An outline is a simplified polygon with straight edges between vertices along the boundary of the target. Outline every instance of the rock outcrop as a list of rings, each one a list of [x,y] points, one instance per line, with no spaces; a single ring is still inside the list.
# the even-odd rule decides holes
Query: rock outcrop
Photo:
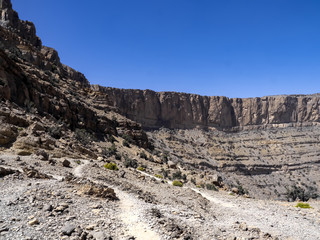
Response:
[[[157,128],[161,127],[176,128],[193,128],[198,127],[203,128],[212,127],[224,130],[254,126],[263,126],[273,124],[301,124],[318,123],[320,119],[319,111],[320,107],[320,95],[307,95],[271,96],[259,98],[231,98],[216,96],[211,97],[192,94],[169,92],[156,92],[149,90],[132,90],[109,88],[94,85],[92,89],[105,94],[105,102],[111,106],[116,107],[120,113],[135,121],[140,123],[147,128]],[[101,99],[101,94],[97,99]]]
[[[12,5],[10,0],[0,0],[0,10],[1,16],[0,21],[0,25],[8,29],[12,32],[17,34],[18,35],[26,41],[27,41],[37,48],[41,50],[42,44],[40,38],[36,36],[36,31],[35,27],[33,23],[28,21],[24,21],[20,20],[17,12],[12,9]]]
[[[90,83],[83,74],[61,63],[57,50],[42,45],[41,41],[36,35],[36,30],[33,23],[20,20],[18,14],[12,8],[11,0],[0,0],[0,97],[0,101],[13,103],[29,112],[50,118],[53,117],[58,122],[66,124],[71,130],[82,129],[94,135],[99,139],[103,139],[109,134],[118,135],[118,131],[130,136],[140,146],[149,147],[147,136],[141,129],[140,125],[127,119],[122,120],[118,122],[108,118],[105,111],[102,112],[91,105],[90,99],[91,95]],[[10,130],[15,126],[9,126],[2,129],[0,135],[0,145],[11,144],[16,140],[16,133]],[[0,120],[0,122],[16,125],[9,118],[10,115],[4,115]],[[2,113],[6,111],[0,111],[0,117]]]

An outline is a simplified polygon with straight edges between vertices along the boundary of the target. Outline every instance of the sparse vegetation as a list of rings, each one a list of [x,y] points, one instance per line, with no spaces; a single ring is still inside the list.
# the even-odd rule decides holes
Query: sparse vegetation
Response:
[[[127,134],[123,134],[122,137],[123,139],[129,143],[133,143],[134,142],[132,138],[132,137]]]
[[[298,203],[297,204],[295,207],[304,208],[313,208],[307,203],[300,202]]]
[[[182,175],[181,171],[176,171],[178,172],[174,172],[172,175],[172,179],[174,180],[175,179],[182,179]]]
[[[164,178],[168,178],[169,174],[169,171],[162,168],[161,171],[162,174]]]
[[[172,184],[174,185],[172,186],[176,186],[181,187],[183,186],[183,184],[181,181],[175,180],[174,180]]]
[[[140,171],[145,171],[145,168],[141,166],[140,166],[136,169]]]
[[[125,138],[122,143],[122,145],[126,147],[130,147],[130,144],[129,143]]]
[[[145,152],[140,152],[140,158],[142,158],[146,160],[148,160],[148,157]]]
[[[285,195],[286,195],[287,201],[294,201],[298,199],[305,202],[306,201],[307,201],[311,198],[317,198],[318,196],[317,192],[316,194],[316,189],[311,187],[309,188],[309,192],[306,192],[305,189],[302,188],[298,186],[294,185],[290,188],[287,188],[287,191]]]
[[[131,167],[132,168],[136,168],[138,167],[138,163],[137,160],[129,158],[130,157],[125,156],[124,166],[127,168]]]
[[[155,177],[158,178],[163,179],[163,176],[160,174],[155,174]]]
[[[107,151],[108,151],[108,155],[116,155],[117,151],[117,149],[114,143],[110,146],[112,147],[109,147]]]
[[[76,139],[82,143],[82,144],[86,145],[93,141],[97,141],[96,137],[91,133],[87,131],[84,129],[75,129],[75,131],[74,131]]]
[[[206,189],[216,191],[218,191],[214,184],[206,184]]]
[[[106,169],[111,170],[115,170],[115,171],[119,170],[116,164],[111,162],[110,163],[106,163],[104,166]]]

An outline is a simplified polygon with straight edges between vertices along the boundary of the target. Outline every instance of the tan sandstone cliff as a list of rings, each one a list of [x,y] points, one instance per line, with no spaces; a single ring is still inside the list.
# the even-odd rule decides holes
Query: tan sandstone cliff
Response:
[[[133,120],[141,123],[144,127],[151,128],[165,127],[174,128],[188,128],[201,127],[199,128],[214,127],[220,129],[225,129],[254,126],[263,126],[273,124],[292,124],[296,125],[318,123],[320,119],[319,112],[320,95],[300,95],[278,96],[271,96],[259,98],[231,98],[216,96],[209,97],[192,94],[171,92],[156,92],[149,90],[138,90],[107,88],[95,85],[91,87],[96,91],[104,93],[104,96],[99,95],[96,100],[103,101],[109,105],[117,108],[120,112]]]

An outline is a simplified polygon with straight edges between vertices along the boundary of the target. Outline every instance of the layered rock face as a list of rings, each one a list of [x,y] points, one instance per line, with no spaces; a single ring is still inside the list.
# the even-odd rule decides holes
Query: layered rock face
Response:
[[[29,112],[50,118],[54,117],[57,121],[66,123],[71,130],[83,129],[94,134],[102,139],[109,134],[117,135],[119,131],[130,136],[138,145],[148,147],[148,141],[146,135],[141,129],[140,125],[127,119],[119,121],[112,120],[107,117],[105,112],[99,110],[92,106],[90,101],[91,95],[90,84],[83,74],[75,70],[68,66],[62,64],[57,51],[51,48],[42,45],[41,41],[36,35],[36,31],[33,23],[20,20],[17,13],[13,10],[10,0],[0,0],[0,98],[0,102],[6,102],[15,104]],[[3,144],[12,142],[15,138],[16,133],[7,137],[7,128],[0,130],[4,140]],[[11,123],[7,116],[0,112],[0,123]]]
[[[171,92],[156,92],[148,90],[131,90],[108,88],[97,86],[91,86],[96,91],[105,93],[105,101],[110,105],[118,108],[120,112],[133,120],[140,122],[144,127],[151,128],[167,127],[170,128],[193,128],[198,127],[203,128],[212,127],[220,129],[225,129],[240,128],[254,126],[263,126],[271,124],[286,124],[290,123],[295,124],[318,123],[320,119],[319,117],[320,95],[314,95],[273,96],[258,98],[245,98],[247,99],[222,97],[216,96],[210,97],[191,94]]]

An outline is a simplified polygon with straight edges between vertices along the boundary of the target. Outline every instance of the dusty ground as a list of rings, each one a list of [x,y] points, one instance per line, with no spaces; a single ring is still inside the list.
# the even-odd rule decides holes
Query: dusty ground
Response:
[[[1,199],[0,204],[1,217],[0,222],[1,239],[107,239],[111,237],[115,239],[153,239],[277,239],[320,239],[320,205],[317,201],[310,202],[312,209],[302,209],[294,207],[296,203],[291,203],[275,201],[256,200],[232,195],[224,191],[215,192],[197,188],[190,184],[186,184],[181,188],[172,186],[170,182],[155,178],[153,173],[149,171],[143,172],[132,169],[123,169],[119,171],[104,170],[102,162],[79,159],[69,159],[72,167],[68,168],[62,166],[62,159],[56,159],[56,166],[51,166],[46,162],[38,160],[36,156],[21,157],[20,161],[16,160],[17,155],[1,155],[1,167],[22,171],[23,167],[33,167],[41,173],[54,177],[49,179],[28,178],[25,173],[19,172],[0,178]],[[84,194],[81,188],[89,182],[100,184],[113,188],[119,200],[106,199]],[[75,229],[70,233],[65,233],[68,228]],[[72,181],[67,179],[73,174]],[[31,223],[35,218],[37,223]]]

